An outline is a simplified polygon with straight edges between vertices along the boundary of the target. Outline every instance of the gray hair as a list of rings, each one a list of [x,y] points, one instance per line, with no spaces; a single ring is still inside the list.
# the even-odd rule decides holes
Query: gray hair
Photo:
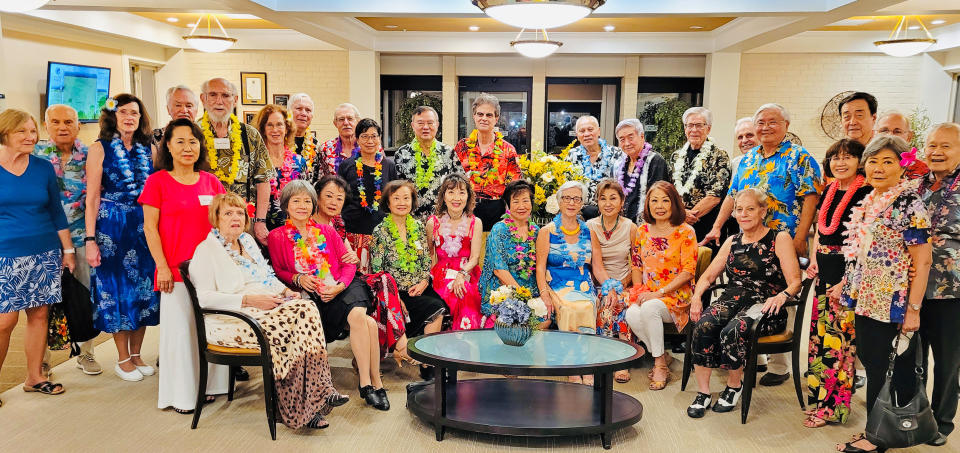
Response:
[[[201,92],[205,94],[209,92],[209,86],[211,82],[215,81],[219,81],[226,85],[230,91],[233,96],[238,96],[238,91],[236,85],[227,79],[222,77],[217,77],[204,81],[201,86]]]
[[[420,106],[416,107],[411,116],[411,122],[414,116],[415,117],[424,113],[425,112],[432,112],[436,119],[439,121],[439,115],[437,111],[433,107],[425,105]]]
[[[64,108],[71,112],[76,122],[79,122],[78,112],[71,106],[64,104],[54,104],[47,107],[45,111],[44,118],[48,118],[50,114],[54,109],[59,108]]]
[[[755,123],[757,118],[763,111],[770,110],[777,110],[781,115],[785,121],[790,122],[790,115],[786,108],[779,104],[775,103],[767,103],[762,105],[757,109],[752,118]]]
[[[692,107],[686,110],[682,115],[682,122],[686,124],[687,117],[694,114],[702,116],[706,122],[707,126],[712,126],[712,114],[710,110],[706,108],[697,106],[698,107]]]
[[[353,110],[355,116],[358,121],[361,119],[359,109],[354,105],[350,103],[342,103],[335,108],[334,113],[334,120],[336,120],[336,112],[343,109],[349,108]]]
[[[625,119],[619,122],[615,128],[615,135],[618,134],[621,129],[628,127],[632,127],[636,130],[639,135],[644,136],[644,126],[639,119],[635,118],[628,118],[630,119]]]
[[[199,99],[195,92],[189,87],[181,84],[169,88],[166,92],[166,105],[169,106],[174,95],[178,91],[185,91],[189,93],[193,98],[195,104],[199,104]]]
[[[478,107],[485,104],[490,105],[494,107],[496,116],[499,117],[501,112],[500,104],[498,99],[494,96],[484,92],[477,96],[474,100],[471,107],[471,113],[475,114]]]
[[[312,216],[318,212],[318,197],[315,188],[305,180],[300,179],[296,179],[286,184],[280,194],[280,207],[283,212],[287,212],[290,199],[296,195],[307,194],[310,198],[313,206],[311,214]]]
[[[580,190],[582,193],[582,200],[587,202],[588,196],[588,189],[582,182],[574,180],[566,182],[558,188],[556,194],[559,199],[561,193],[566,190],[575,188]]]
[[[299,92],[301,93],[296,93],[290,96],[287,106],[290,108],[296,103],[306,101],[313,105],[315,105],[311,97],[307,93]]]
[[[932,135],[934,133],[942,129],[952,130],[956,136],[959,141],[960,139],[960,124],[953,122],[944,122],[932,126],[926,136],[928,140]]]
[[[870,158],[885,150],[889,150],[895,153],[899,159],[901,154],[906,153],[910,151],[910,145],[900,137],[892,136],[878,136],[869,142],[864,151],[861,158],[861,166],[863,166],[867,161]]]
[[[575,130],[579,129],[579,124],[583,121],[592,121],[599,129],[599,122],[596,117],[595,117],[591,115],[583,115],[585,116],[580,116],[577,120],[575,124]]]
[[[734,202],[739,201],[741,197],[748,195],[752,197],[752,198],[762,209],[767,210],[768,206],[768,197],[767,193],[755,187],[747,187],[737,192],[734,197]]]
[[[749,123],[753,125],[754,121],[753,117],[742,117],[736,121],[734,129],[736,130],[737,129],[743,125]]]

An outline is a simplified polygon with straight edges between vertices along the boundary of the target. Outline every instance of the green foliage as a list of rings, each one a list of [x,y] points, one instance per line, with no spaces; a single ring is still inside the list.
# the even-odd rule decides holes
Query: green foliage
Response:
[[[413,97],[406,98],[399,107],[394,117],[394,121],[398,128],[395,140],[396,145],[400,145],[410,143],[414,138],[414,133],[411,126],[411,118],[416,108],[423,105],[433,107],[437,112],[442,125],[442,100],[438,97],[428,95],[420,93]],[[441,141],[441,132],[438,126],[437,140]]]
[[[658,152],[669,162],[674,151],[678,149],[685,143],[686,139],[682,122],[682,113],[691,107],[688,103],[680,99],[672,99],[656,105],[656,110],[654,114],[654,122],[657,127],[657,131],[652,143],[653,149]]]
[[[911,130],[915,133],[914,138],[911,140],[910,145],[922,151],[924,148],[924,144],[925,138],[929,130],[932,125],[932,121],[927,114],[925,107],[921,106],[917,106],[912,110],[908,116],[908,120],[910,125]]]

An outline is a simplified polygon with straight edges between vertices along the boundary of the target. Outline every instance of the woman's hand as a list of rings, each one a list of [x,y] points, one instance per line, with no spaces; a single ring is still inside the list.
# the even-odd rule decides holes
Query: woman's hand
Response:
[[[451,288],[455,295],[459,298],[463,298],[466,291],[465,285],[466,279],[463,274],[458,272],[457,277],[452,281]]]
[[[841,299],[842,295],[842,289],[845,283],[845,278],[844,280],[830,288],[826,292],[827,297],[831,303],[839,303]]]
[[[87,262],[90,267],[95,268],[100,266],[101,262],[101,256],[98,245],[92,241],[88,241],[85,245],[85,253]]]
[[[703,308],[702,303],[700,296],[695,294],[691,299],[690,308],[690,319],[695,322],[699,321],[701,317]]]
[[[157,268],[156,285],[159,291],[166,293],[172,293],[174,286],[172,271],[166,267]]]
[[[422,295],[422,294],[427,287],[429,282],[426,278],[419,283],[415,285],[408,290],[408,295],[415,297]]]
[[[64,253],[62,259],[63,267],[70,271],[71,275],[73,273],[76,267],[77,262],[75,253]]]
[[[818,274],[818,264],[816,258],[816,253],[811,254],[810,262],[806,270],[806,276],[811,279],[816,278]]]
[[[340,281],[335,285],[328,285],[320,287],[318,295],[323,302],[329,302],[337,296],[341,292],[346,288]]]
[[[774,314],[779,313],[781,308],[787,300],[787,296],[782,291],[776,295],[768,298],[761,309],[762,312],[766,314]]]
[[[243,297],[242,306],[258,308],[259,309],[268,311],[273,309],[280,305],[283,301],[283,300],[276,296],[270,295],[264,295],[246,295]]]
[[[638,295],[637,300],[637,304],[641,304],[644,302],[662,297],[659,292],[643,292]]]
[[[914,332],[918,330],[920,321],[919,315],[919,311],[908,308],[905,315],[904,321],[901,326],[901,332],[907,333],[910,332]]]
[[[299,285],[305,290],[309,292],[318,293],[319,281],[317,277],[306,274],[299,274],[300,276],[298,280]]]
[[[356,265],[360,263],[360,260],[356,252],[351,250],[345,253],[341,257],[341,262],[345,264],[352,264]]]
[[[547,309],[547,318],[551,318],[556,309],[559,305],[559,297],[556,293],[549,289],[541,293],[541,297]]]

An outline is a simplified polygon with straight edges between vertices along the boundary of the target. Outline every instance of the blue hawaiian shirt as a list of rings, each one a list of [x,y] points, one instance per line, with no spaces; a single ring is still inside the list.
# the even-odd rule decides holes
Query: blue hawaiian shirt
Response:
[[[585,205],[596,205],[596,189],[600,181],[606,178],[613,178],[615,172],[625,158],[625,154],[620,148],[608,145],[606,141],[602,139],[598,139],[598,144],[602,148],[596,162],[591,162],[589,153],[582,145],[570,150],[567,156],[566,160],[581,168],[585,179],[584,182],[587,186],[589,192],[588,199],[583,201]]]
[[[77,140],[74,145],[70,161],[64,165],[61,161],[61,154],[53,143],[46,141],[38,142],[35,146],[35,155],[48,161],[52,164],[58,177],[62,206],[67,218],[68,226],[75,247],[83,247],[86,228],[84,216],[85,211],[86,183],[85,166],[88,149],[83,143]]]

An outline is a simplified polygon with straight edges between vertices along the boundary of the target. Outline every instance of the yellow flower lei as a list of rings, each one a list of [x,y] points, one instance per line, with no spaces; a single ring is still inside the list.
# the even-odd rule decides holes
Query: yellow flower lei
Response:
[[[238,118],[231,113],[230,118],[231,125],[229,134],[232,156],[229,174],[225,174],[219,167],[218,160],[218,156],[214,141],[215,137],[207,112],[204,112],[200,122],[200,127],[203,133],[208,155],[208,161],[210,165],[212,173],[228,186],[233,184],[239,172],[239,165],[243,143],[242,142],[241,126]]]
[[[316,144],[313,140],[309,126],[304,131],[304,139],[301,156],[306,160],[307,166],[307,171],[308,175],[313,175],[313,168],[315,159],[317,155]]]

